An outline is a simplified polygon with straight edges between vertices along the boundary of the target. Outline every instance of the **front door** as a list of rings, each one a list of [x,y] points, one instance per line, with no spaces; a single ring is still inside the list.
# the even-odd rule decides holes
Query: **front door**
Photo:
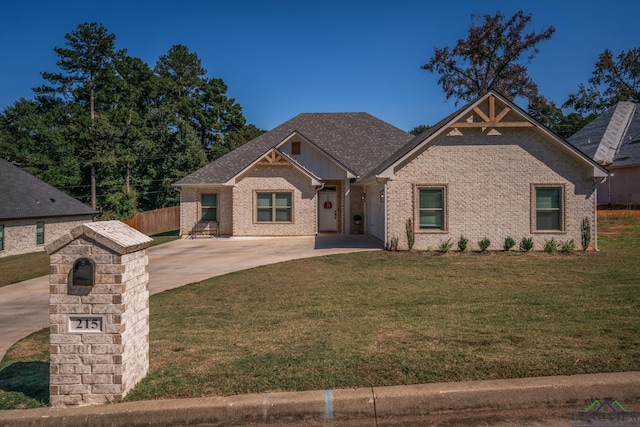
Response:
[[[338,232],[338,202],[337,191],[335,190],[327,190],[319,192],[319,212],[318,219],[319,221],[318,228],[320,232]]]

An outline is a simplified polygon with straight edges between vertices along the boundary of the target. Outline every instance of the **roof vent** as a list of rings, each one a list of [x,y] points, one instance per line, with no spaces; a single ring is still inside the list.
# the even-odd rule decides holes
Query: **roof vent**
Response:
[[[50,198],[51,202],[55,203],[56,201],[56,199],[54,198]]]

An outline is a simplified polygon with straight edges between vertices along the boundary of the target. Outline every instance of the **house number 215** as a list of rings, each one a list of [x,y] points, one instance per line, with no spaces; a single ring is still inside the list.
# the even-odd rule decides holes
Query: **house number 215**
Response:
[[[99,333],[104,332],[103,327],[103,317],[76,316],[72,316],[74,317],[69,317],[68,326],[69,332],[82,333]]]

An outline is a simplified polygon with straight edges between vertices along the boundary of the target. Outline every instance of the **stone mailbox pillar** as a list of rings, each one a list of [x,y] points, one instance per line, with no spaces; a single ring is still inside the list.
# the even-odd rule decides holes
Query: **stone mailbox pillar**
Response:
[[[148,258],[145,252],[152,239],[119,221],[90,222],[79,226],[45,247],[50,256],[50,401],[52,407],[80,406],[103,403],[123,398],[134,385],[147,375],[149,363],[149,323]]]

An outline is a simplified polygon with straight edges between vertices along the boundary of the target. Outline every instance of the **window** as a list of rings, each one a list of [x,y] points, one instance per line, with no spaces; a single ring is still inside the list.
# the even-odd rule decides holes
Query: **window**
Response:
[[[0,225],[0,251],[4,250],[4,225]]]
[[[301,153],[301,143],[299,142],[292,142],[291,145],[291,149],[292,155],[300,155]]]
[[[257,193],[256,205],[257,209],[256,216],[257,222],[292,222],[292,193]]]
[[[535,186],[535,222],[534,231],[561,231],[564,229],[563,224],[563,187],[551,187]]]
[[[36,225],[36,243],[39,245],[44,244],[45,237],[44,222],[37,222]]]
[[[217,194],[201,194],[201,221],[217,221]]]
[[[446,211],[445,207],[446,199],[446,187],[442,186],[436,187],[418,187],[418,216],[417,221],[419,230],[446,230]]]

